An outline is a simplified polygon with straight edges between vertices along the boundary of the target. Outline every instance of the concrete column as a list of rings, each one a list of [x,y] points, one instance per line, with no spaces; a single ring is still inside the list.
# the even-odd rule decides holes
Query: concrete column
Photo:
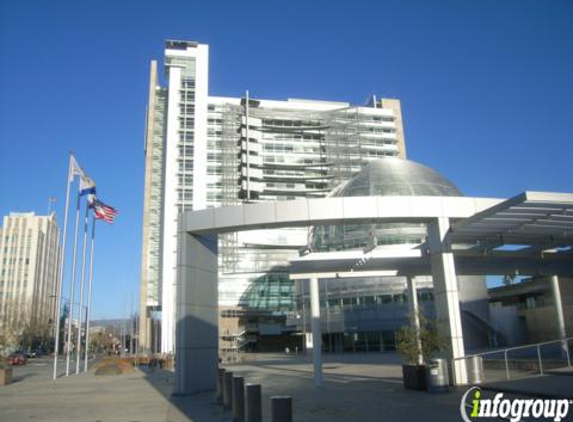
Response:
[[[551,285],[552,293],[555,305],[555,313],[557,324],[557,335],[559,339],[566,338],[566,330],[563,309],[560,289],[558,276],[554,275],[551,278]]]
[[[418,349],[420,353],[418,357],[418,364],[423,364],[423,357],[421,351],[422,349],[420,335],[420,327],[419,310],[417,294],[417,289],[415,279],[413,276],[408,275],[407,278],[408,302],[411,321],[412,325],[413,324],[417,334]]]
[[[555,312],[557,331],[557,337],[560,339],[566,339],[566,329],[561,295],[558,276],[554,275],[551,278],[551,286],[553,298],[555,306]],[[567,356],[567,342],[563,342],[563,354]]]
[[[320,314],[320,301],[318,281],[318,277],[312,277],[310,281],[311,322],[312,338],[313,348],[312,346],[313,361],[314,381],[315,387],[323,387],[322,360],[322,342]]]
[[[217,236],[193,236],[179,229],[178,244],[177,269],[176,324],[176,363],[174,385],[174,395],[186,395],[203,391],[214,390],[216,386],[218,359],[218,321],[217,317],[218,309],[217,294],[218,290],[217,263]]]
[[[456,272],[453,254],[448,237],[448,233],[450,226],[448,218],[440,217],[428,225],[428,242],[434,288],[435,305],[438,324],[438,329],[440,336],[448,341],[448,357],[452,360],[453,380],[454,385],[460,385],[467,384],[467,369],[464,360],[453,361],[456,358],[465,357]]]

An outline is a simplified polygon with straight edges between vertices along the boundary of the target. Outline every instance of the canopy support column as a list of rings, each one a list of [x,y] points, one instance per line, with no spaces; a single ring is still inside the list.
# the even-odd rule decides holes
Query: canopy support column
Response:
[[[203,236],[190,235],[180,229],[178,240],[176,313],[176,342],[174,395],[186,395],[215,389],[216,383],[218,360],[218,285],[217,262],[217,235]]]
[[[560,339],[566,339],[566,329],[561,295],[559,283],[559,279],[557,275],[553,275],[550,280],[552,293],[555,306],[555,311],[557,331],[557,337]],[[562,347],[563,351],[562,352],[565,357],[567,354],[567,343],[568,342],[564,341]]]
[[[407,279],[408,301],[411,324],[413,324],[416,333],[419,353],[418,360],[418,364],[421,365],[423,364],[422,346],[420,336],[420,327],[419,308],[417,296],[417,290],[415,277],[408,274]]]
[[[454,259],[448,236],[450,225],[449,219],[445,217],[439,217],[432,223],[428,225],[428,241],[433,281],[436,312],[440,337],[445,338],[448,342],[447,354],[452,361],[452,380],[454,385],[460,385],[467,384],[467,369],[464,359],[454,360],[459,358],[463,358],[465,354],[462,329],[457,280]]]
[[[312,342],[313,363],[314,381],[315,387],[323,387],[322,358],[322,338],[320,312],[320,295],[318,281],[318,277],[314,276],[310,278],[310,291],[311,313],[311,320]]]

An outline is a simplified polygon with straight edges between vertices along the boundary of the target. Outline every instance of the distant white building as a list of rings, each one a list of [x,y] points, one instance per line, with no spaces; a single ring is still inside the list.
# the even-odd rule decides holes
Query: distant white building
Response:
[[[3,218],[3,225],[0,229],[0,328],[9,322],[48,324],[55,314],[55,297],[57,293],[58,281],[58,262],[60,253],[59,238],[59,230],[55,213],[45,216],[38,216],[32,212],[28,213],[11,213]]]
[[[106,327],[104,326],[91,326],[89,330],[91,336],[92,335],[101,334],[105,334],[106,332]]]

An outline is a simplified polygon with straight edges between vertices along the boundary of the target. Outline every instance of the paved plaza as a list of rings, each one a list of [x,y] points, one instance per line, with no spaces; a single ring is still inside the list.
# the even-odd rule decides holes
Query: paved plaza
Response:
[[[224,412],[214,402],[212,393],[186,398],[177,399],[171,398],[172,382],[172,373],[158,369],[152,372],[136,370],[125,375],[108,375],[96,376],[93,369],[87,373],[60,378],[56,381],[51,380],[52,370],[51,361],[43,360],[31,361],[28,365],[21,367],[14,367],[14,383],[6,387],[0,387],[0,421],[71,422],[150,422],[225,421]]]
[[[245,382],[261,383],[263,393],[263,421],[270,421],[270,397],[276,395],[293,396],[294,420],[299,422],[354,421],[460,421],[460,399],[467,388],[454,389],[446,394],[432,394],[405,390],[402,385],[400,361],[395,354],[324,355],[325,386],[319,390],[313,387],[311,358],[305,356],[277,354],[273,355],[250,355],[251,361],[225,366],[229,370],[245,377]],[[51,361],[39,358],[22,367],[14,367],[15,382],[9,386],[0,388],[0,421],[75,422],[230,422],[231,417],[216,400],[213,392],[184,397],[171,397],[173,378],[172,373],[158,369],[152,370],[142,367],[128,374],[95,376],[94,371],[51,381]],[[573,384],[573,376],[556,375],[564,389]],[[547,384],[551,378],[543,378]],[[539,386],[539,381],[530,383]]]

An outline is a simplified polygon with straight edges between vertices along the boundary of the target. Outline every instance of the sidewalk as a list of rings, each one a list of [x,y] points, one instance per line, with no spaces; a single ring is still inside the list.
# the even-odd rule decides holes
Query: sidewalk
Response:
[[[373,354],[324,355],[324,387],[318,389],[313,386],[312,361],[310,357],[286,355],[269,356],[265,359],[260,358],[252,364],[246,363],[227,366],[227,369],[245,377],[245,383],[262,383],[263,401],[263,420],[270,421],[270,396],[277,395],[293,396],[293,406],[294,420],[298,422],[331,422],[335,421],[362,422],[391,421],[459,422],[461,419],[459,410],[461,397],[468,388],[454,389],[445,394],[432,394],[404,389],[402,381],[402,371],[399,358],[393,354]]]
[[[172,385],[172,373],[156,369],[153,373],[137,370],[133,374],[95,376],[93,371],[51,381],[49,369],[42,373],[22,377],[17,374],[23,368],[16,368],[16,382],[6,387],[0,387],[0,420],[10,422],[26,421],[45,422],[205,422],[228,422],[229,418],[215,402],[213,393],[181,398],[171,397]]]
[[[256,361],[227,365],[227,369],[245,377],[245,383],[261,383],[263,396],[263,421],[270,422],[270,396],[287,395],[293,398],[294,422],[366,422],[389,421],[460,422],[460,399],[468,387],[452,389],[447,394],[435,394],[405,390],[403,386],[400,361],[395,354],[324,355],[324,388],[314,388],[311,358],[303,355],[253,355]],[[95,376],[93,371],[52,381],[50,366],[30,368],[16,368],[15,383],[6,387],[0,387],[0,421],[15,422],[21,421],[50,422],[231,422],[231,416],[216,402],[214,392],[184,397],[171,397],[173,373],[157,369],[151,371],[143,367],[129,374]],[[522,379],[521,384],[540,387],[544,391],[558,391],[555,382],[562,383],[562,388],[571,393],[573,377],[561,375]],[[573,420],[573,411],[566,419]]]

